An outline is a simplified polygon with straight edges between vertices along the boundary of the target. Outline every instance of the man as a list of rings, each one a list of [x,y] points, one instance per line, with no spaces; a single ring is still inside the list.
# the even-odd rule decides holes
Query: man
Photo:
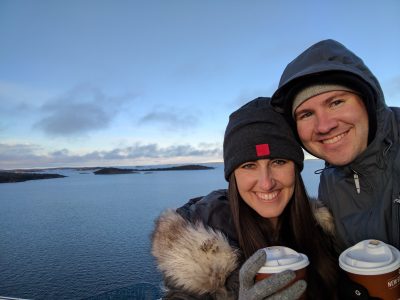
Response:
[[[319,187],[319,198],[331,211],[334,218],[341,251],[364,239],[379,239],[400,249],[400,108],[387,108],[382,90],[378,81],[361,59],[341,44],[333,40],[324,40],[313,45],[288,64],[281,77],[278,89],[274,94],[272,104],[285,115],[297,133],[297,137],[307,151],[326,162],[326,166],[321,175]]]

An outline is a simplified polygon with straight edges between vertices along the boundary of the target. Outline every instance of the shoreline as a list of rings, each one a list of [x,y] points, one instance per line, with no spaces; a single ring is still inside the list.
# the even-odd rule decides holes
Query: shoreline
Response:
[[[138,174],[144,171],[147,175],[149,172],[168,171],[183,171],[206,170],[214,169],[216,168],[198,164],[191,164],[189,165],[182,165],[171,167],[149,168],[138,168],[130,169],[132,168],[110,167],[89,167],[65,168],[31,169],[23,170],[19,169],[7,171],[3,170],[0,170],[0,183],[10,183],[23,182],[31,180],[51,179],[68,177],[68,176],[55,173],[38,173],[41,172],[46,172],[60,170],[73,170],[78,172],[87,171],[93,171],[92,173],[95,175],[107,175],[130,174]]]

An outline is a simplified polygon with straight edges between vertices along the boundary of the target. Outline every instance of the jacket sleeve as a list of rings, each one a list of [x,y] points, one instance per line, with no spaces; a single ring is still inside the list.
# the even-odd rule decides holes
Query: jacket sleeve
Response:
[[[164,296],[161,298],[164,300],[212,300],[212,297],[207,295],[201,295],[201,296],[190,294],[188,292],[173,288],[169,288],[166,292]]]
[[[207,195],[190,199],[186,204],[176,210],[182,217],[189,221],[194,222],[200,220],[205,224],[209,224],[208,220],[208,216],[210,212],[214,211],[216,203],[222,203],[227,201],[227,191],[223,189],[213,191]]]
[[[167,210],[155,221],[155,229],[152,235],[152,254],[156,259],[158,268],[162,273],[167,291],[164,299],[234,299],[234,294],[226,286],[232,273],[237,269],[237,255],[236,250],[231,247],[226,237],[220,232],[204,226],[203,222],[198,222],[192,223],[185,219],[174,210]]]

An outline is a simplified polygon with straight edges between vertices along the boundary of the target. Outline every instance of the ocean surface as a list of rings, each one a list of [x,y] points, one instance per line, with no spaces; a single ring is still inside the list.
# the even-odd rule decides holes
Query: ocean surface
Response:
[[[223,174],[223,164],[204,164],[216,168],[211,170],[142,172],[138,174],[108,175],[95,175],[91,172],[72,169],[58,169],[51,172],[69,176],[64,178],[28,181],[19,183],[0,183],[0,296],[15,297],[29,299],[156,299],[161,277],[156,268],[150,252],[150,237],[155,218],[166,208],[175,208],[184,204],[188,199],[207,194],[213,190],[227,187]],[[313,173],[324,166],[321,160],[307,160],[302,174],[310,195],[317,195],[319,176]],[[146,298],[144,290],[149,287],[156,289]]]

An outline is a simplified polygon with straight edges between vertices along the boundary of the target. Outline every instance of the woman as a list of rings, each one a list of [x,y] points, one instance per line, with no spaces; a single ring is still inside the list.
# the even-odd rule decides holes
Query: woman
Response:
[[[269,98],[257,98],[232,113],[225,132],[224,143],[224,168],[225,178],[229,183],[228,191],[222,190],[213,192],[206,197],[193,199],[188,203],[175,211],[170,210],[164,213],[158,218],[152,238],[152,252],[164,277],[164,282],[167,289],[165,299],[264,299],[271,295],[280,296],[285,293],[286,299],[296,299],[304,290],[301,283],[297,282],[282,291],[281,289],[293,278],[291,272],[286,272],[248,287],[249,275],[252,279],[266,258],[259,249],[274,245],[286,246],[307,255],[310,261],[306,293],[309,299],[334,299],[336,294],[338,271],[332,236],[324,231],[321,224],[331,224],[323,219],[327,216],[326,211],[316,209],[314,216],[300,173],[303,167],[303,152],[282,116],[271,108]]]

